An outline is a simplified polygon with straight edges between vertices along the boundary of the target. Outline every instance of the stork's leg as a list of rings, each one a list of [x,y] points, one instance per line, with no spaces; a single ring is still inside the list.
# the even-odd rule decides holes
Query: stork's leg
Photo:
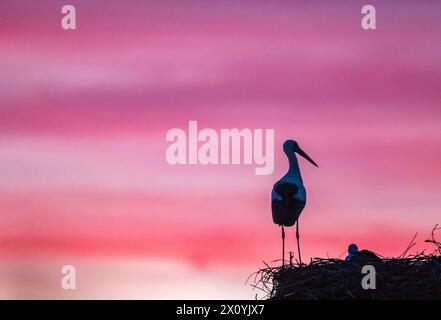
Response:
[[[282,224],[282,267],[284,267],[285,255],[285,236],[284,227]]]
[[[296,235],[297,243],[299,258],[300,265],[302,265],[301,253],[300,248],[300,242],[299,238],[300,240],[299,231],[299,218],[296,223]]]

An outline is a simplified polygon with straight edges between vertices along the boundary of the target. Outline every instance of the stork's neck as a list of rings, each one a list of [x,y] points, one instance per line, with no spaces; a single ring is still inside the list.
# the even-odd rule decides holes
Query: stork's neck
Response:
[[[301,180],[302,179],[301,176],[300,170],[297,158],[294,151],[287,151],[286,154],[288,158],[289,162],[289,169],[287,175],[296,177],[300,179]]]

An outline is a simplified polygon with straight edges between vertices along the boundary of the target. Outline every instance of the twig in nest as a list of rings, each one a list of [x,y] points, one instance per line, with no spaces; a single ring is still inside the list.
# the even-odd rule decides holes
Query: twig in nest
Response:
[[[404,258],[412,247],[416,245],[415,240],[418,234],[419,233],[416,233],[409,244],[405,251],[398,257],[398,259],[403,258]]]

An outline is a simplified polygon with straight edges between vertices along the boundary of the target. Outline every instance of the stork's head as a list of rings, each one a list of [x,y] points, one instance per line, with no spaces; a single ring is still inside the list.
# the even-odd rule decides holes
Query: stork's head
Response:
[[[296,141],[292,140],[286,140],[284,143],[283,148],[284,152],[288,155],[291,153],[296,153],[298,154],[307,160],[312,164],[317,167],[319,166],[302,150]]]
[[[356,254],[354,253],[358,252],[358,246],[355,244],[350,244],[348,247],[348,253],[351,254]]]
[[[296,152],[296,151],[298,148],[299,147],[297,142],[293,140],[286,140],[283,145],[283,150],[284,148],[285,153],[288,152]]]

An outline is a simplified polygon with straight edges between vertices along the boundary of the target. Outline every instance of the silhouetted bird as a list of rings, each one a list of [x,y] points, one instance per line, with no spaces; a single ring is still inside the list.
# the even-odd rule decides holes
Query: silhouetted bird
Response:
[[[286,140],[283,146],[283,149],[289,160],[289,170],[278,182],[274,184],[272,192],[272,215],[274,223],[282,227],[282,236],[283,248],[282,246],[283,255],[282,259],[284,265],[284,238],[285,240],[284,226],[290,227],[296,224],[296,234],[300,265],[302,264],[301,259],[299,240],[299,227],[298,220],[300,215],[306,204],[306,192],[301,175],[296,153],[300,155],[317,167],[319,166],[299,147],[298,143],[293,140]]]
[[[356,244],[352,244],[348,246],[348,256],[346,256],[345,261],[351,261],[352,257],[358,252],[358,246]]]

